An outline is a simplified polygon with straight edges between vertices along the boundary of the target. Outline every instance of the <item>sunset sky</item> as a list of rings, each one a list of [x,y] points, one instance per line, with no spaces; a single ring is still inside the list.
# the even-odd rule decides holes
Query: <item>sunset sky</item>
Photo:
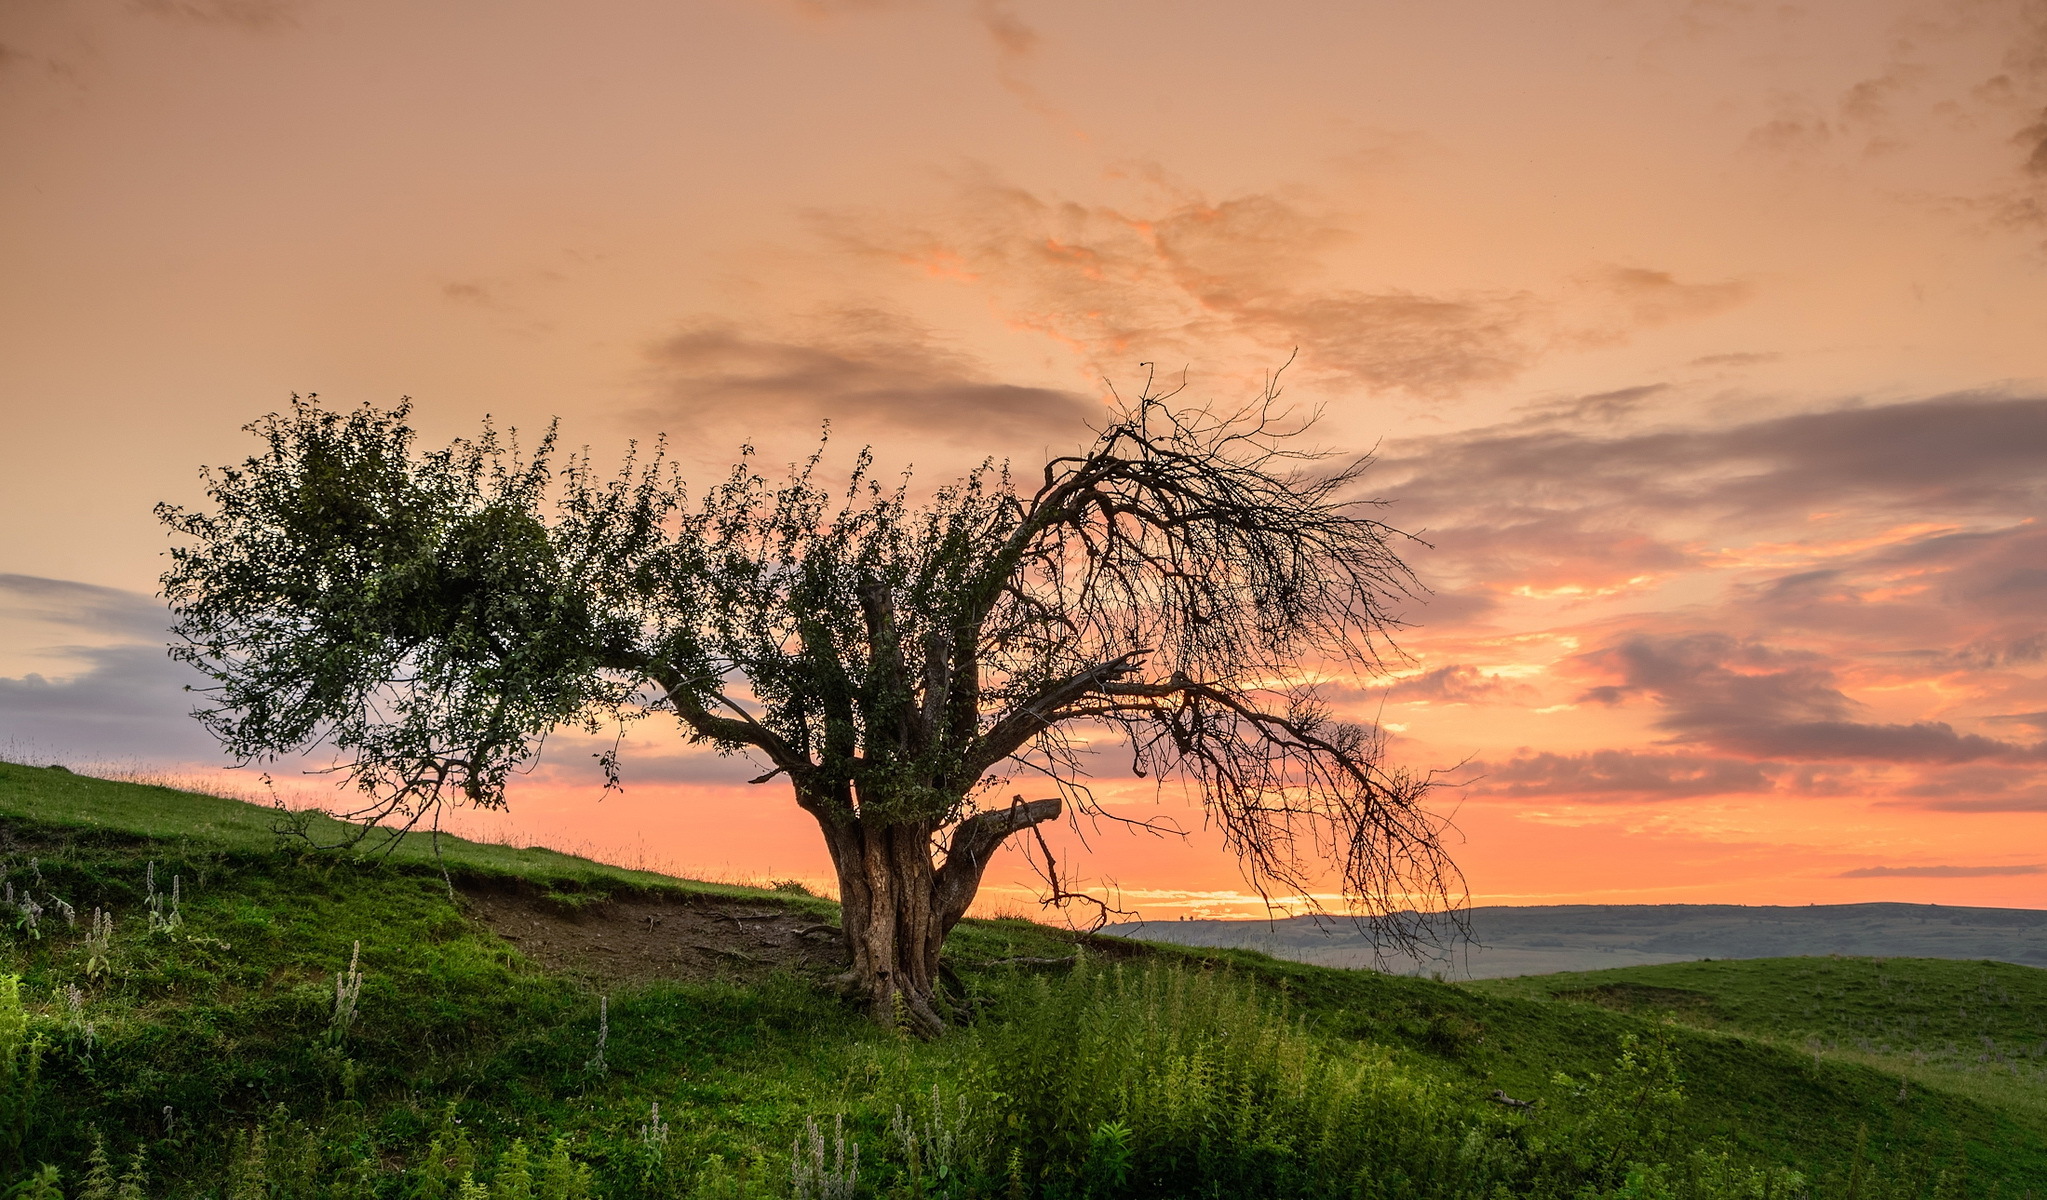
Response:
[[[1437,3],[954,2],[950,0],[0,0],[0,757],[204,778],[222,766],[165,656],[157,501],[196,502],[199,469],[251,451],[240,425],[306,391],[343,405],[413,397],[425,439],[549,420],[603,458],[666,431],[694,479],[722,473],[746,440],[775,462],[806,453],[829,417],[834,441],[936,484],[992,454],[1027,470],[1075,446],[1153,362],[1195,401],[1242,401],[1284,362],[1286,398],[1321,413],[1318,444],[1378,455],[1367,479],[1429,588],[1384,675],[1334,684],[1341,710],[1385,723],[1398,761],[1463,783],[1438,793],[1475,903],[1851,902],[1856,900],[2047,906],[2047,0],[1447,0]],[[642,725],[621,795],[600,799],[585,747],[562,738],[502,814],[461,827],[700,875],[825,878],[824,849],[779,784],[748,788],[748,764],[687,753],[668,723]],[[1099,784],[1118,812],[1176,819],[1190,836],[1157,841],[1088,825],[1060,835],[1083,876],[1151,919],[1260,911],[1192,807],[1111,772]],[[1014,861],[984,907],[1034,908]]]

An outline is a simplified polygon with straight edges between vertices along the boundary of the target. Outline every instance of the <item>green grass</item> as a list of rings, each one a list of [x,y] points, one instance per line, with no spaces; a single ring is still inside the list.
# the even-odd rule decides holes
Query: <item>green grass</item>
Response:
[[[203,853],[266,852],[279,846],[278,828],[286,819],[299,821],[313,843],[334,844],[352,837],[355,828],[316,812],[288,815],[261,805],[161,786],[98,779],[65,771],[0,762],[0,814],[28,826],[77,835],[98,831],[173,846],[190,846]],[[415,835],[391,846],[388,861],[401,866],[437,866],[565,883],[573,887],[597,885],[657,885],[714,894],[759,895],[759,890],[680,880],[654,873],[616,867],[542,848],[521,848],[473,842],[449,835]],[[382,839],[374,836],[359,848],[367,854],[381,854]]]
[[[0,910],[0,974],[20,977],[21,1024],[0,996],[0,1168],[18,1173],[49,1163],[69,1200],[220,1196],[238,1200],[625,1200],[792,1195],[792,1160],[834,1166],[835,1122],[861,1151],[858,1196],[1086,1196],[1683,1197],[2047,1195],[2047,1134],[2035,1111],[2002,1092],[1964,1087],[1970,1070],[1909,1055],[1982,1035],[2017,1053],[2037,1012],[2042,972],[1891,962],[1866,986],[1853,960],[1705,964],[1676,982],[1646,982],[1650,969],[1468,986],[1279,962],[1256,954],[1105,945],[1072,970],[1026,971],[997,960],[1075,954],[1074,937],[1023,921],[966,922],[947,946],[964,986],[957,1031],[925,1044],[873,1025],[806,976],[786,973],[754,982],[659,982],[611,991],[602,1068],[597,1067],[600,993],[584,978],[549,971],[466,914],[444,879],[509,878],[567,907],[652,891],[834,912],[829,902],[622,870],[563,855],[443,839],[439,861],[422,838],[375,863],[279,840],[273,811],[212,797],[0,763],[0,872],[45,907],[37,937]],[[335,979],[360,941],[363,982],[356,1025],[335,1037]],[[152,867],[161,890],[179,880],[178,929],[151,930],[145,880]],[[94,971],[83,931],[96,907],[116,917],[106,971]],[[1487,1101],[1496,1088],[1537,1106],[1523,1111]],[[80,928],[64,925],[53,899],[73,905]],[[1859,1048],[1876,1021],[1896,1036]],[[140,1155],[131,1195],[116,1195]]]
[[[1684,963],[1478,982],[1468,985],[1483,994],[1574,1001],[1650,1017],[1663,1016],[1692,1028],[1757,1038],[1825,1060],[1866,1065],[1919,1086],[1977,1099],[2008,1113],[2037,1132],[2047,1135],[2047,971],[2002,962],[1827,957]]]

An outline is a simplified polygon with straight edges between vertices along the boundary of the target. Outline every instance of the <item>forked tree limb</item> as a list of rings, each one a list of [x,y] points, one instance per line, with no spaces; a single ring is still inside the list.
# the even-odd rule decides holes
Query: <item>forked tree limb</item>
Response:
[[[1003,841],[1013,834],[1057,818],[1063,811],[1063,801],[1057,797],[1028,801],[1018,797],[1009,806],[976,814],[954,826],[944,861],[936,873],[934,907],[946,929],[957,922],[971,904],[989,862]]]

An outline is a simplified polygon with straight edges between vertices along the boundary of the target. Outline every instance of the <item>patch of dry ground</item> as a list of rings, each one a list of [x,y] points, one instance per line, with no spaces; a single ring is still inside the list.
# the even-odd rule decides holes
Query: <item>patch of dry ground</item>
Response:
[[[779,970],[819,973],[841,969],[845,961],[839,928],[802,909],[767,902],[706,896],[645,893],[567,905],[528,886],[507,882],[471,882],[461,887],[466,913],[516,946],[523,954],[551,970],[582,975],[604,985],[662,980],[753,980]]]

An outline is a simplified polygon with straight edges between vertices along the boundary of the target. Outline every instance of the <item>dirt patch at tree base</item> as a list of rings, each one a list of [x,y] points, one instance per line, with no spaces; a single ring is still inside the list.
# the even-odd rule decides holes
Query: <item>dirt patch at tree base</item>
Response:
[[[522,954],[553,971],[583,975],[603,985],[670,980],[754,980],[779,970],[821,974],[842,969],[846,961],[838,927],[809,912],[767,904],[707,897],[646,894],[597,900],[570,906],[529,887],[474,882],[461,886],[466,914],[517,947]]]

